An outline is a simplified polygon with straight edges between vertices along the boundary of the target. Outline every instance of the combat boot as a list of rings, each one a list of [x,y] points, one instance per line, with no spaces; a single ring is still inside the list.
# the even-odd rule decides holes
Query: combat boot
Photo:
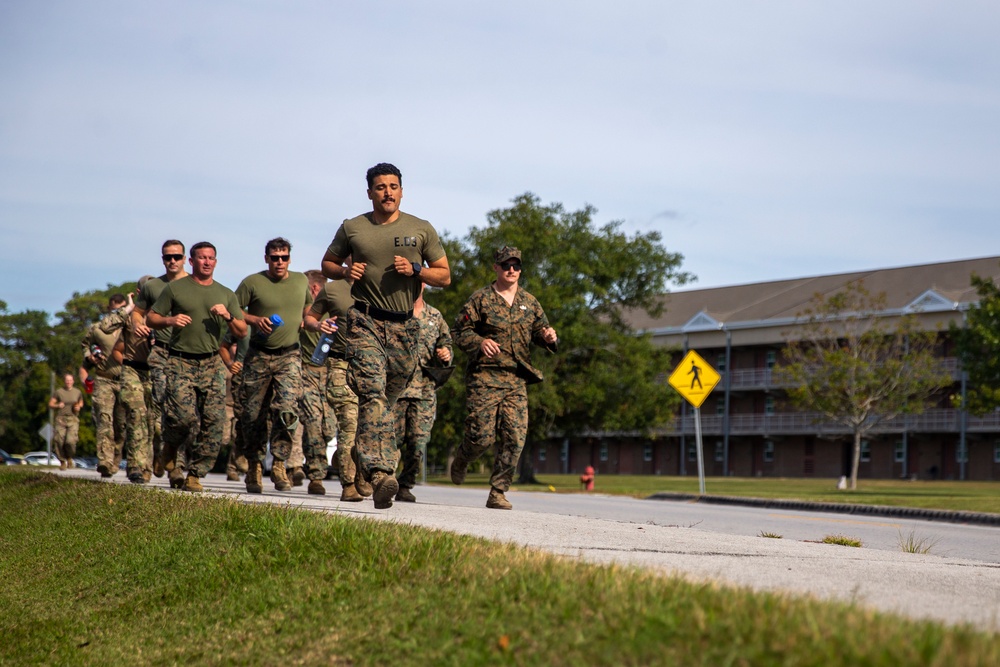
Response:
[[[399,488],[398,483],[394,475],[388,474],[382,471],[375,471],[372,476],[372,484],[374,505],[376,509],[386,509],[391,507],[393,503],[393,499]]]
[[[145,484],[146,480],[141,472],[133,472],[129,473],[127,477],[128,481],[134,484]]]
[[[289,491],[292,487],[287,475],[285,465],[285,461],[278,460],[274,460],[272,465],[271,480],[274,484],[275,489],[279,491]]]
[[[491,488],[491,490],[486,504],[486,508],[495,509],[512,510],[512,504],[505,498],[505,494],[495,488]]]
[[[60,464],[59,469],[62,470],[66,470],[67,468],[67,466],[66,461],[60,461]]]
[[[258,461],[248,463],[248,470],[246,474],[245,481],[247,493],[256,494],[261,494],[263,490],[262,483],[262,463]]]
[[[342,493],[340,499],[343,502],[360,502],[364,500],[364,497],[360,495],[356,489],[354,484],[348,484],[342,487]]]
[[[227,469],[227,481],[239,481],[239,474],[236,470],[232,469]]]
[[[175,467],[174,469],[169,472],[168,476],[170,487],[176,489],[182,488],[185,482],[185,476],[183,470]]]
[[[303,468],[301,466],[297,466],[290,469],[290,477],[292,486],[298,487],[302,486],[306,478]]]
[[[69,457],[66,461],[66,469],[71,469],[75,467],[74,459],[70,458]]]
[[[351,449],[351,456],[355,466],[356,470],[354,481],[354,485],[357,492],[363,497],[370,497],[373,493],[373,489],[372,484],[365,479],[359,460],[357,448],[356,446]]]
[[[468,464],[468,461],[456,455],[451,465],[450,474],[452,482],[457,485],[461,485],[465,481]]]
[[[151,480],[152,474],[150,470],[143,470],[142,475],[144,483],[149,483]]]
[[[190,492],[203,492],[203,487],[199,478],[193,474],[189,473],[184,481],[183,490]]]
[[[408,487],[400,486],[398,491],[395,496],[395,500],[397,501],[415,503],[416,499],[414,495]]]
[[[162,478],[165,473],[164,462],[163,461],[162,454],[153,457],[153,463],[152,474],[158,478]]]
[[[318,480],[311,480],[309,484],[307,489],[307,493],[311,495],[325,495],[326,491],[322,481],[317,479]]]

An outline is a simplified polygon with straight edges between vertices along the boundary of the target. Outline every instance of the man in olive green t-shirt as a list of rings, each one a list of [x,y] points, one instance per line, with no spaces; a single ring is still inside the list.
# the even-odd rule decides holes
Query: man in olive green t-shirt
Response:
[[[72,374],[67,373],[64,377],[64,387],[57,389],[49,400],[49,408],[55,410],[54,427],[51,441],[53,452],[60,461],[60,469],[73,468],[73,459],[78,441],[79,425],[79,413],[84,404],[82,392],[74,386],[75,380]]]
[[[195,492],[203,490],[199,478],[204,477],[214,464],[219,452],[224,431],[226,384],[226,369],[218,353],[226,329],[237,339],[246,336],[247,327],[235,294],[213,278],[217,261],[215,246],[201,241],[190,248],[191,274],[167,284],[147,314],[147,325],[156,330],[173,327],[168,349],[167,384],[163,407],[163,432],[164,460],[170,472],[174,469],[178,449],[188,452],[188,471],[182,488]],[[178,486],[172,474],[171,485]]]
[[[352,293],[355,303],[348,313],[346,334],[349,383],[359,399],[356,450],[358,461],[358,491],[365,489],[363,482],[370,482],[376,509],[390,508],[399,487],[394,470],[398,455],[391,408],[417,368],[416,351],[420,325],[413,319],[413,305],[422,284],[445,288],[451,280],[447,257],[436,231],[430,223],[400,211],[399,206],[402,196],[401,172],[392,164],[380,163],[367,171],[367,195],[373,206],[372,212],[343,221],[321,262],[324,275],[334,280],[353,279]],[[349,267],[342,264],[351,255],[354,261]]]
[[[236,290],[237,299],[251,328],[250,348],[244,364],[242,385],[244,445],[248,466],[245,482],[248,493],[262,493],[262,468],[267,449],[269,424],[271,451],[273,458],[271,478],[276,490],[286,491],[291,489],[285,465],[291,452],[292,442],[291,432],[298,424],[298,400],[301,390],[301,370],[299,335],[304,313],[313,302],[304,273],[289,271],[291,244],[287,239],[279,237],[266,242],[264,256],[268,269],[245,278]],[[322,482],[317,480],[318,486],[310,484],[310,493],[323,494]],[[275,326],[276,316],[280,316],[280,324]]]

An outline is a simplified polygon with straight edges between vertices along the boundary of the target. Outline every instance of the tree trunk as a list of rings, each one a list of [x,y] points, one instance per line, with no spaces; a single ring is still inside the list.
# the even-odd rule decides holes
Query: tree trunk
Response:
[[[532,460],[533,447],[530,438],[522,451],[518,463],[518,473],[517,484],[538,484]]]
[[[860,430],[856,430],[854,433],[854,444],[852,456],[852,460],[850,486],[850,490],[856,490],[861,451],[862,434]]]

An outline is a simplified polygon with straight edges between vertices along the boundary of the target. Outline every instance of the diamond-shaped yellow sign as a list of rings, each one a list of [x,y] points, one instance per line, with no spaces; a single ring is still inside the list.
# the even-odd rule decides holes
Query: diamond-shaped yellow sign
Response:
[[[700,407],[708,395],[721,380],[721,376],[699,355],[695,351],[690,350],[667,380],[675,389],[696,408]]]

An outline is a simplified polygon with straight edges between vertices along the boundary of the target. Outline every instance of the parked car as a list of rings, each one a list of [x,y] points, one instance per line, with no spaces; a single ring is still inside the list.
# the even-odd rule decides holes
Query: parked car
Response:
[[[21,457],[19,456],[12,455],[5,451],[0,448],[0,465],[20,465],[24,463]]]
[[[96,469],[97,465],[97,461],[96,457],[74,457],[73,461],[76,467],[84,469]]]
[[[50,454],[44,451],[35,451],[24,454],[24,462],[30,465],[38,465],[57,466],[61,464],[55,454]]]

